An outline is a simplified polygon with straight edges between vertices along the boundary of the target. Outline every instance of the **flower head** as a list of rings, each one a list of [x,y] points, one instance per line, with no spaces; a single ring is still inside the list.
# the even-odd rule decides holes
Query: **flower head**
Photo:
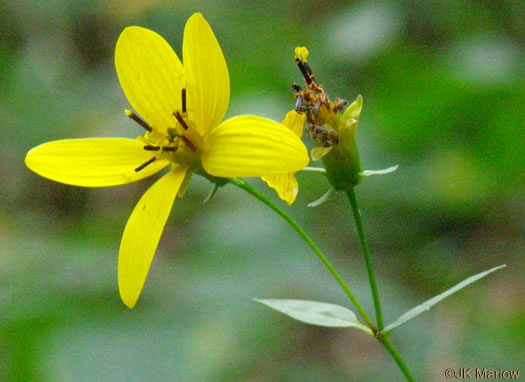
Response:
[[[210,27],[201,14],[195,13],[188,21],[185,27],[183,45],[184,66],[163,37],[150,30],[134,26],[126,28],[118,39],[115,55],[116,70],[123,90],[130,104],[140,116],[127,109],[126,114],[146,130],[145,135],[136,139],[103,138],[63,140],[46,143],[30,150],[26,157],[26,165],[41,176],[70,185],[93,187],[120,185],[143,179],[170,165],[170,171],[146,191],[133,211],[124,230],[119,253],[118,270],[119,289],[122,300],[130,308],[134,307],[143,287],[156,249],[176,195],[185,192],[192,174],[197,173],[214,181],[229,177],[275,175],[297,171],[308,164],[307,151],[297,135],[281,124],[264,118],[250,115],[237,116],[221,122],[228,107],[230,90],[228,70],[220,47]]]

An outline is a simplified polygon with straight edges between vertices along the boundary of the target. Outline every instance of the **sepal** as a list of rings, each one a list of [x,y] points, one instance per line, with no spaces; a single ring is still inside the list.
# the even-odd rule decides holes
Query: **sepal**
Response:
[[[380,170],[364,170],[361,174],[361,176],[366,177],[378,175],[384,175],[389,174],[397,170],[400,167],[397,165],[384,169]]]

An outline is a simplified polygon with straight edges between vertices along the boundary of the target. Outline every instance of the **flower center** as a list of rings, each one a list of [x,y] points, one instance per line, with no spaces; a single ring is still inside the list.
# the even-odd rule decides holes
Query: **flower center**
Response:
[[[136,168],[135,171],[139,172],[149,165],[153,163],[158,159],[167,159],[175,163],[182,163],[191,165],[198,162],[197,157],[198,145],[193,141],[199,141],[195,129],[192,128],[193,124],[188,118],[186,99],[186,90],[184,87],[181,92],[182,104],[182,108],[173,112],[173,116],[177,122],[175,127],[168,127],[165,132],[153,126],[151,126],[130,110],[126,110],[126,115],[137,123],[147,131],[143,137],[137,138],[144,143],[144,150],[150,151],[155,153],[153,157]]]

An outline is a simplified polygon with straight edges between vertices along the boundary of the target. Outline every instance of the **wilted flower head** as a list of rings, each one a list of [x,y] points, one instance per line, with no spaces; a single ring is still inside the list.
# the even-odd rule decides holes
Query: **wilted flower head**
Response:
[[[296,47],[295,52],[295,60],[305,80],[304,89],[296,84],[292,85],[296,99],[295,111],[306,115],[306,130],[317,145],[311,152],[312,160],[322,159],[329,179],[335,190],[345,190],[358,184],[361,180],[362,169],[356,142],[356,130],[362,107],[362,97],[358,96],[354,102],[348,106],[349,102],[343,99],[337,98],[332,102],[321,85],[318,84],[307,60],[308,50],[304,47]]]

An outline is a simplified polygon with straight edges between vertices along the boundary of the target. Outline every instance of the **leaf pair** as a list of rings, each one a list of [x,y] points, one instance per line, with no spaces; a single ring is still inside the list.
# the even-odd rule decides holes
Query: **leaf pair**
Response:
[[[326,327],[354,327],[364,332],[369,335],[374,336],[373,331],[368,327],[360,322],[352,311],[342,306],[327,303],[303,300],[275,299],[255,299],[255,300],[296,320],[304,323]],[[393,330],[409,321],[428,310],[433,306],[447,297],[469,285],[506,266],[505,264],[493,268],[470,277],[444,292],[430,299],[408,311],[383,329],[382,333],[388,334]]]

